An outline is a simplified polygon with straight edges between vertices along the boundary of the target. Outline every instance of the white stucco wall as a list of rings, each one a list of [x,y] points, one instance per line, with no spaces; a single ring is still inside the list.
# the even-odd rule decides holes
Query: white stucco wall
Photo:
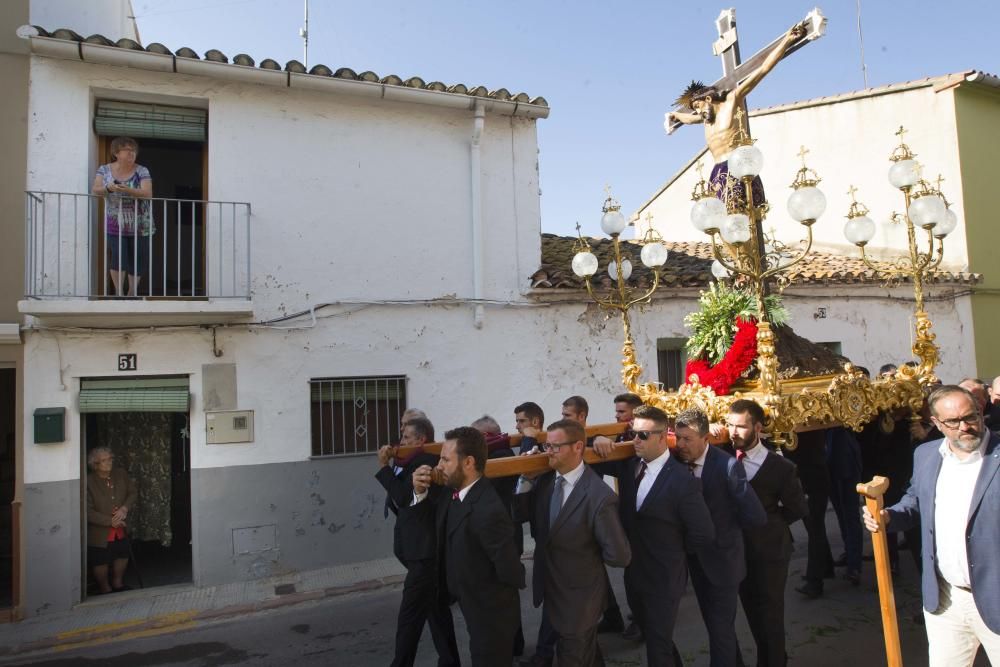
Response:
[[[612,396],[622,391],[620,375],[621,325],[617,318],[608,319],[595,306],[579,303],[527,308],[489,308],[483,329],[475,329],[464,307],[394,306],[323,310],[315,328],[289,330],[228,328],[217,331],[222,357],[214,358],[209,330],[113,333],[33,332],[26,335],[25,418],[36,407],[67,407],[67,442],[53,445],[25,445],[25,482],[32,483],[78,478],[80,470],[80,420],[76,405],[80,378],[124,375],[115,371],[118,353],[138,352],[141,375],[189,374],[191,390],[191,466],[197,468],[303,461],[310,457],[309,379],[398,374],[408,376],[408,404],[425,409],[440,431],[468,422],[485,413],[493,414],[505,429],[513,431],[512,406],[529,399],[541,404],[550,422],[557,418],[563,398],[580,393],[591,403],[591,423],[613,422]],[[796,332],[814,341],[841,342],[844,354],[875,371],[883,363],[909,360],[911,306],[904,288],[876,298],[862,290],[829,290],[789,293],[786,299]],[[255,410],[255,440],[252,444],[206,445],[201,392],[201,365],[211,363],[237,364],[239,408]],[[942,349],[941,379],[954,381],[974,372],[972,346],[958,345],[971,327],[967,295],[954,300],[932,301],[927,305]],[[647,313],[634,315],[634,333],[645,380],[656,380],[656,339],[684,337],[683,316],[695,308],[693,294],[658,301]],[[814,317],[820,307],[828,309],[825,320]]]
[[[889,156],[900,142],[895,133],[902,124],[907,130],[905,140],[925,168],[925,176],[930,182],[943,175],[942,189],[959,218],[959,225],[945,243],[945,261],[961,271],[968,266],[953,94],[951,90],[936,92],[930,86],[894,93],[786,110],[758,111],[751,117],[751,131],[765,157],[762,177],[771,209],[764,223],[765,231],[773,227],[782,241],[789,242],[804,237],[804,229],[788,215],[786,206],[791,184],[801,164],[798,154],[803,144],[807,149],[806,164],[823,178],[819,186],[827,198],[827,211],[812,228],[817,245],[857,253],[843,238],[843,229],[850,203],[849,186],[858,187],[857,198],[871,210],[870,216],[877,224],[877,232],[868,249],[877,254],[906,250],[905,226],[887,224],[891,213],[904,211],[903,195],[888,183]],[[638,214],[641,221],[651,212],[654,225],[668,241],[702,241],[707,238],[690,225],[691,192],[699,176],[693,166],[680,175],[668,188]],[[706,180],[714,162],[707,152],[702,158]],[[703,132],[702,126],[689,126],[680,131]]]
[[[248,201],[252,204],[253,298],[255,311],[262,320],[338,299],[420,299],[473,296],[470,151],[473,122],[471,113],[421,105],[374,101],[285,88],[244,84],[33,57],[27,189],[41,191],[88,192],[97,160],[91,125],[94,99],[109,98],[207,107],[209,112],[208,198],[226,201]],[[484,299],[517,299],[536,264],[540,245],[536,134],[533,120],[487,114],[482,142]]]

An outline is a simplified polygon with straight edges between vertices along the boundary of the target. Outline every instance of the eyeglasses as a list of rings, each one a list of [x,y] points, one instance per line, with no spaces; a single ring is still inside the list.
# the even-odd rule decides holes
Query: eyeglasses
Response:
[[[954,419],[940,419],[935,417],[935,420],[942,425],[951,429],[958,429],[963,423],[968,426],[975,426],[980,422],[981,418],[978,412],[976,413],[972,413],[965,416]]]
[[[579,441],[565,441],[567,442],[555,443],[551,443],[547,442],[542,444],[541,447],[545,452],[558,451],[564,446],[572,445]]]
[[[638,438],[639,439],[644,441],[649,439],[653,435],[660,434],[664,432],[664,430],[645,430],[643,431],[636,431],[635,433]]]

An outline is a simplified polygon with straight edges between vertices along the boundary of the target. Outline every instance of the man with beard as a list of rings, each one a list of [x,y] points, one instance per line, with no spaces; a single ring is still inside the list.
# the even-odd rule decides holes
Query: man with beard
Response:
[[[378,450],[378,460],[381,466],[375,477],[386,490],[386,518],[390,511],[397,516],[394,531],[394,553],[407,570],[397,620],[394,657],[390,667],[412,667],[425,623],[430,627],[431,636],[439,656],[438,665],[442,667],[460,664],[451,611],[448,604],[435,596],[435,541],[432,517],[428,514],[400,513],[412,500],[411,476],[420,465],[437,465],[438,457],[422,451],[422,446],[434,440],[434,427],[426,417],[412,417],[417,411],[409,412],[411,417],[403,425],[400,446],[420,446],[418,452],[405,459],[398,457],[398,449],[388,444]]]
[[[737,110],[744,107],[746,97],[782,58],[789,47],[806,33],[804,25],[797,24],[788,30],[778,45],[750,75],[738,83],[732,91],[721,91],[694,80],[674,103],[692,109],[691,113],[679,111],[666,113],[664,126],[668,134],[672,132],[674,121],[684,124],[704,124],[706,143],[716,162],[709,181],[718,198],[725,201],[730,192],[744,205],[743,183],[735,182],[728,184],[728,161],[734,137],[738,134]],[[755,206],[764,203],[763,187],[759,177],[754,177],[752,188]]]
[[[675,420],[676,450],[679,459],[688,466],[693,476],[701,479],[702,493],[710,513],[715,530],[715,539],[699,548],[689,551],[687,559],[692,583],[709,636],[710,667],[735,667],[743,664],[735,629],[739,585],[746,575],[743,530],[763,526],[768,518],[755,492],[751,489],[742,463],[720,448],[709,445],[709,423],[706,414],[697,408],[679,412]]]
[[[886,531],[897,531],[920,525],[923,545],[922,591],[930,667],[959,667],[972,665],[981,643],[992,664],[1000,664],[1000,561],[997,557],[1000,533],[1000,437],[984,427],[983,417],[974,396],[962,387],[949,385],[936,388],[928,398],[931,419],[945,437],[921,445],[914,453],[913,475],[906,493],[898,503],[881,511]],[[864,521],[869,531],[876,532],[880,526],[865,508]]]
[[[512,647],[520,616],[518,589],[524,588],[524,571],[514,541],[514,526],[508,512],[488,480],[483,479],[487,457],[487,448],[482,433],[471,427],[459,427],[446,433],[436,469],[451,493],[440,493],[439,487],[431,499],[432,467],[423,465],[413,472],[413,502],[407,510],[413,512],[434,512],[437,539],[438,593],[457,599],[467,624],[473,666],[510,667],[513,657]]]
[[[795,465],[783,457],[769,450],[761,440],[765,417],[763,410],[755,401],[740,398],[732,403],[727,419],[727,426],[737,457],[742,463],[751,486],[761,502],[767,515],[766,525],[744,529],[747,574],[740,586],[740,597],[757,649],[757,667],[785,667],[787,660],[785,645],[784,596],[792,547],[792,540],[789,525],[807,515],[808,509]]]

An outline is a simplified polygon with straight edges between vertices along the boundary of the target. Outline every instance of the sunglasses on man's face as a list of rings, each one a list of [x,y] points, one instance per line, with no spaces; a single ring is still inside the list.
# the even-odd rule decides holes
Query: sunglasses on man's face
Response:
[[[649,439],[653,435],[660,434],[664,432],[664,430],[644,430],[642,431],[636,431],[635,433],[638,438],[639,439],[644,441]]]

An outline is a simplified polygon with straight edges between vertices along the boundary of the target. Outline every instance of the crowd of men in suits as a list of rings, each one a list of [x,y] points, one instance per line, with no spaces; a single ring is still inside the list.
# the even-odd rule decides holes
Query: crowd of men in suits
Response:
[[[834,564],[823,522],[828,499],[833,499],[847,552],[840,559],[853,583],[861,568],[861,529],[854,483],[886,461],[864,461],[858,440],[842,429],[830,429],[813,442],[806,436],[794,463],[761,439],[765,414],[758,404],[744,398],[733,403],[724,425],[710,424],[704,412],[689,409],[671,417],[628,393],[615,397],[616,419],[629,425],[617,442],[632,442],[636,457],[589,465],[583,462],[587,448],[606,458],[617,444],[602,436],[588,438],[585,429],[589,408],[582,396],[568,398],[540,444],[544,412],[532,401],[515,407],[515,425],[522,438],[517,453],[495,419],[486,416],[444,434],[440,457],[421,452],[402,458],[393,445],[380,449],[377,478],[387,491],[386,513],[396,513],[394,552],[407,569],[397,623],[394,665],[413,665],[424,624],[428,626],[442,666],[460,664],[451,609],[456,601],[467,624],[473,665],[509,666],[525,649],[518,590],[526,587],[521,524],[528,522],[535,544],[530,595],[542,612],[534,654],[520,663],[526,667],[603,665],[598,633],[622,629],[626,638],[644,642],[650,667],[682,665],[672,636],[679,604],[689,579],[707,631],[712,667],[744,665],[734,626],[740,602],[755,642],[758,667],[786,665],[784,598],[792,547],[790,524],[807,518],[809,564],[801,593],[816,598]],[[932,665],[971,665],[980,643],[1000,665],[1000,560],[1000,479],[994,480],[1000,453],[988,427],[990,386],[979,384],[988,401],[964,388],[972,380],[931,393],[925,438],[937,438],[911,452],[913,484],[887,511],[882,524],[888,532],[913,531],[909,549],[922,537],[924,606]],[[548,455],[549,471],[488,480],[484,476],[487,458],[536,453]],[[434,428],[424,414],[410,409],[403,417],[401,445],[421,445],[434,441]],[[935,521],[943,522],[940,483],[961,485],[968,487],[960,502],[949,504],[951,549],[935,539]],[[626,628],[606,568],[623,568],[626,597],[632,623]],[[825,484],[814,469],[812,447],[825,453]],[[723,426],[729,431],[729,445],[710,446],[710,435]],[[876,520],[865,515],[868,530],[879,529]],[[616,478],[617,494],[601,476]]]

